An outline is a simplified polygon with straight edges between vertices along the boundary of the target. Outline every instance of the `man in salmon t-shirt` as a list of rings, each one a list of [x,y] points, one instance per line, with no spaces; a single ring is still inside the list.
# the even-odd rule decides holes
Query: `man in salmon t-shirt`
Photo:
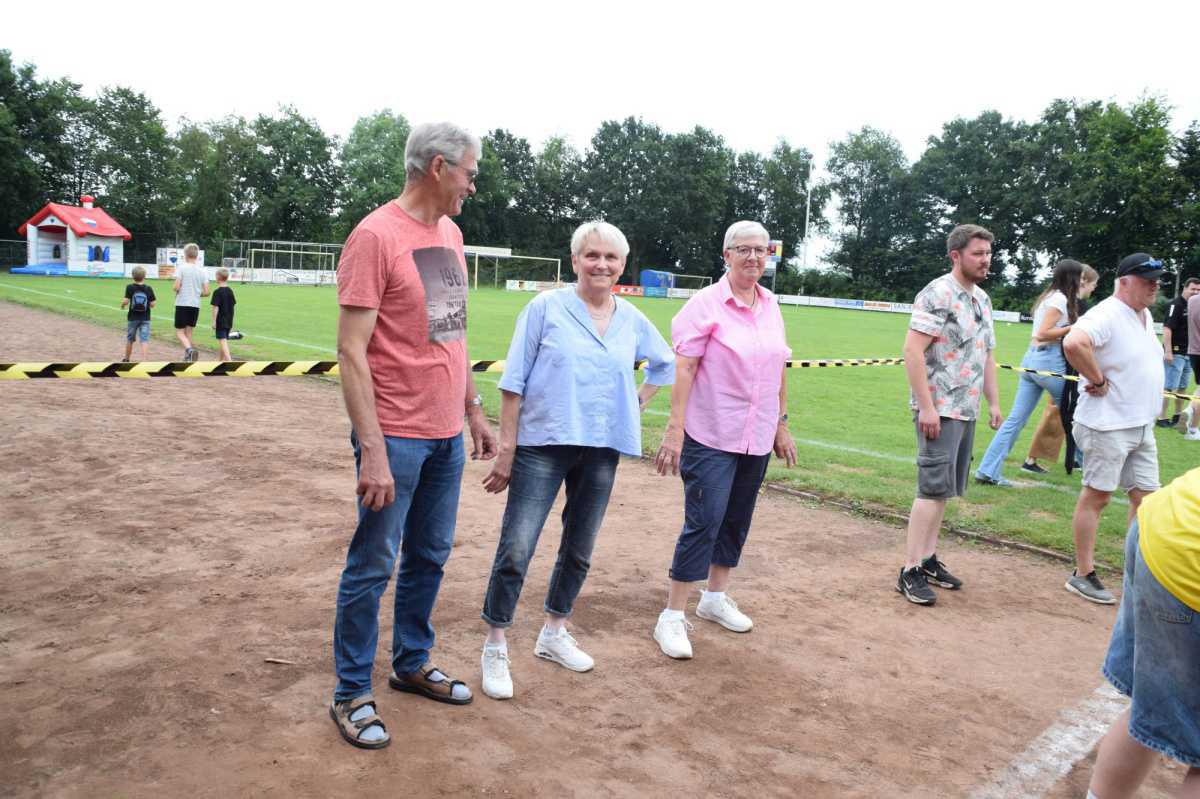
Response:
[[[460,214],[464,200],[475,192],[480,139],[453,124],[418,125],[409,136],[405,152],[406,183],[401,196],[365,216],[347,240],[338,267],[338,359],[357,469],[358,521],[339,584],[333,646],[338,683],[329,712],[345,741],[364,749],[385,747],[391,739],[376,710],[371,677],[378,636],[378,606],[398,557],[392,642],[391,687],[455,705],[472,701],[469,689],[429,663],[435,636],[430,619],[453,540],[464,456],[462,433],[465,413],[473,443],[472,458],[491,459],[498,450],[472,379],[466,346],[467,279],[462,234],[450,217]]]

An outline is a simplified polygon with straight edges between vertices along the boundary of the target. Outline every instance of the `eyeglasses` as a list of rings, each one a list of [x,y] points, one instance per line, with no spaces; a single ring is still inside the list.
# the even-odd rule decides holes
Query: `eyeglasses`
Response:
[[[446,158],[445,162],[450,165],[462,169],[467,178],[469,183],[474,183],[479,175],[479,169],[469,170],[461,167],[459,163]]]
[[[731,248],[739,257],[746,258],[752,255],[761,258],[766,256],[768,252],[768,248],[764,246],[756,246],[741,245]]]
[[[975,296],[971,296],[971,300],[976,323],[982,322],[983,318],[983,311],[981,305]]]

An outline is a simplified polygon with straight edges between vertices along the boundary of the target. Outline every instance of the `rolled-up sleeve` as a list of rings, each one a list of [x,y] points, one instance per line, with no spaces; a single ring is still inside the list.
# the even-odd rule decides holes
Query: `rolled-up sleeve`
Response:
[[[639,314],[636,358],[647,362],[645,382],[658,386],[673,385],[675,378],[675,356],[668,344],[650,320],[643,315]]]
[[[1086,314],[1075,323],[1074,328],[1086,333],[1094,347],[1102,346],[1108,342],[1111,337],[1111,326],[1106,318]]]
[[[910,319],[909,328],[918,332],[935,337],[940,335],[950,312],[950,298],[947,292],[943,298],[937,288],[927,287],[916,298],[913,305],[913,311]]]
[[[692,297],[672,320],[671,331],[674,352],[685,357],[702,357],[705,353],[710,336],[715,323],[705,312],[705,301],[698,297]]]
[[[524,394],[526,384],[537,358],[544,326],[546,302],[539,296],[526,305],[518,317],[505,362],[505,369],[497,386],[502,390],[520,395]]]

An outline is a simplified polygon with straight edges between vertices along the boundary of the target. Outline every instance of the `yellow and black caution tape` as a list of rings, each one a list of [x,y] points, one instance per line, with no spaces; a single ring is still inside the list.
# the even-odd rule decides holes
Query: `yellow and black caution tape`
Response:
[[[1060,378],[1068,381],[1079,382],[1081,378],[1077,375],[1069,375],[1050,371],[1033,369],[1005,364],[997,364],[998,368],[1014,371],[1035,374],[1048,377]],[[1186,400],[1195,400],[1200,399],[1200,395],[1194,396],[1178,392],[1163,391],[1163,396]]]
[[[66,379],[119,378],[144,379],[166,377],[192,378],[211,377],[300,376],[322,375],[338,376],[339,368],[337,361],[234,361],[160,362],[146,361],[142,362],[36,362],[0,363],[0,380],[18,380],[52,378]],[[492,360],[471,361],[472,372],[503,372],[504,362]]]
[[[116,378],[143,379],[165,377],[193,378],[208,377],[226,377],[339,375],[338,361],[199,361],[195,362],[40,362],[0,363],[0,380],[17,380],[51,378],[66,379]],[[785,363],[786,368],[812,368],[899,365],[905,363],[903,358],[825,359],[790,360]],[[999,368],[1074,381],[1080,380],[1078,376],[997,363]],[[504,360],[471,360],[472,372],[503,372],[505,365]],[[1196,399],[1184,393],[1163,391],[1164,396],[1187,400]],[[646,363],[640,360],[633,368],[642,369]]]
[[[337,374],[338,366],[337,361],[248,361],[146,362],[46,362],[0,363],[0,380],[16,380],[50,378],[69,379],[118,378],[144,379],[162,377],[196,378],[203,377],[247,377],[273,375],[286,376]]]

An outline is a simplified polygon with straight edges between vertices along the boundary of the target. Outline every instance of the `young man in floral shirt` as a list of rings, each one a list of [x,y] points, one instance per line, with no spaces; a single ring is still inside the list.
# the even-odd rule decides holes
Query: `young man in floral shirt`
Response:
[[[910,407],[913,412],[918,446],[917,496],[912,507],[907,533],[906,560],[895,589],[913,603],[932,606],[937,598],[928,583],[952,590],[961,588],[962,582],[948,571],[935,553],[947,499],[964,494],[969,475],[975,424],[980,408],[980,393],[986,396],[990,410],[990,426],[995,430],[1002,422],[993,354],[995,339],[990,298],[978,285],[988,276],[991,262],[993,234],[978,225],[958,225],[947,238],[947,248],[953,270],[929,283],[916,298],[904,346],[905,367],[911,390]]]

